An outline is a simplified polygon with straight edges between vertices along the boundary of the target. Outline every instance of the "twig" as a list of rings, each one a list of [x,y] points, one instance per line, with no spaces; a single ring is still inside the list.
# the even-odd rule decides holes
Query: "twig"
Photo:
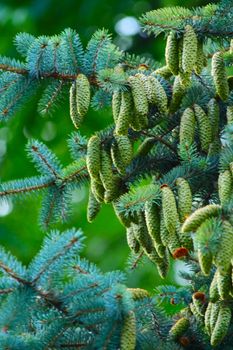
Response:
[[[173,152],[176,154],[177,154],[177,152],[176,148],[171,145],[170,143],[165,140],[160,136],[151,134],[146,132],[147,131],[142,131],[141,133],[149,137],[151,137],[155,139],[157,141],[164,144],[165,145]]]
[[[140,260],[144,254],[144,253],[143,249],[142,251],[138,256],[134,262],[130,269],[132,270],[136,269],[137,266]]]

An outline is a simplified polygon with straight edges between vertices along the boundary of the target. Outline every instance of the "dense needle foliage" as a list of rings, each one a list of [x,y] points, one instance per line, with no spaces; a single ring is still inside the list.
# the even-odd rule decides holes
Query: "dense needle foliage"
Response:
[[[117,217],[125,228],[128,245],[132,252],[130,260],[135,268],[142,260],[152,262],[162,278],[166,278],[172,260],[181,259],[189,266],[190,273],[180,272],[188,282],[188,287],[160,286],[153,297],[146,290],[127,288],[124,272],[101,273],[98,268],[79,256],[83,239],[82,233],[73,229],[60,233],[53,230],[45,239],[42,249],[27,268],[1,248],[0,255],[0,325],[0,349],[172,349],[231,349],[233,324],[232,317],[233,293],[232,273],[233,243],[232,191],[233,187],[233,79],[230,74],[233,61],[233,7],[231,1],[224,0],[219,3],[193,9],[174,7],[151,11],[142,16],[141,21],[144,30],[155,37],[164,33],[166,41],[165,66],[150,59],[122,52],[113,42],[107,30],[97,30],[84,49],[78,34],[72,29],[65,29],[60,35],[35,37],[26,33],[19,33],[14,40],[17,50],[22,57],[22,61],[0,56],[0,121],[7,122],[40,88],[43,92],[37,108],[42,115],[53,113],[56,108],[62,108],[63,99],[69,99],[71,121],[78,130],[90,108],[98,110],[112,108],[113,124],[88,138],[77,130],[68,137],[68,146],[73,161],[64,167],[55,154],[43,143],[31,138],[26,146],[27,154],[38,172],[37,176],[0,183],[0,196],[2,200],[22,198],[28,195],[42,194],[39,224],[42,230],[48,230],[56,221],[68,221],[73,190],[89,183],[88,221],[92,223],[104,204],[112,205]],[[166,313],[166,302],[180,306],[172,321]]]

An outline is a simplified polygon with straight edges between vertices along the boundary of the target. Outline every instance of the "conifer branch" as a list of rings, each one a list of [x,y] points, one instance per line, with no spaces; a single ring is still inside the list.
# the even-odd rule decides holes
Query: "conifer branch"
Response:
[[[36,277],[33,279],[31,283],[34,284],[39,280],[42,275],[48,268],[51,265],[58,259],[62,256],[66,254],[78,241],[79,240],[78,237],[73,237],[63,248],[63,250],[59,252],[55,255],[53,256],[51,260],[48,260],[46,264],[43,267],[38,273]]]
[[[70,82],[75,81],[79,72],[77,69],[77,74],[65,74],[57,72],[45,72],[41,73],[39,79],[49,79],[51,78],[56,80],[60,80],[66,82]],[[10,72],[25,76],[29,76],[30,78],[30,74],[29,70],[8,65],[2,64],[0,64],[0,71],[3,71]],[[95,76],[93,75],[89,77],[90,84],[94,86],[98,86],[99,85],[97,80]]]
[[[0,269],[1,269],[5,272],[11,277],[20,283],[24,284],[25,285],[30,285],[31,283],[27,280],[26,280],[23,278],[22,278],[9,267],[4,264],[4,263],[0,261]]]
[[[13,292],[15,289],[11,288],[7,288],[9,289],[1,289],[0,291],[0,295],[8,294]]]
[[[41,184],[42,185],[37,185],[23,188],[15,189],[11,189],[3,191],[0,191],[0,197],[4,197],[5,196],[17,194],[30,192],[32,191],[39,190],[50,187],[55,185],[55,181],[49,181],[49,182]]]
[[[147,132],[148,131],[142,131],[142,134],[146,135],[146,136],[154,138],[154,140],[159,142],[163,144],[170,149],[173,153],[177,154],[177,152],[176,148],[167,141],[161,136],[152,134]]]
[[[15,40],[17,50],[24,58],[23,62],[0,56],[0,115],[5,122],[35,92],[42,80],[47,80],[47,86],[38,104],[38,112],[49,113],[70,88],[70,116],[75,128],[79,127],[89,109],[111,106],[114,124],[88,138],[74,132],[67,142],[73,161],[64,168],[54,153],[42,142],[30,140],[27,147],[28,154],[40,175],[1,184],[0,199],[20,196],[41,191],[43,195],[40,222],[43,227],[67,217],[70,208],[72,191],[86,181],[90,181],[87,221],[93,221],[104,203],[111,203],[119,220],[126,228],[127,243],[132,252],[131,269],[135,269],[144,255],[155,265],[162,279],[167,276],[171,259],[181,259],[189,266],[189,271],[180,273],[190,287],[159,286],[153,300],[144,289],[125,287],[125,276],[120,272],[101,273],[94,265],[79,257],[83,239],[81,232],[71,229],[61,234],[55,230],[47,236],[41,250],[29,266],[25,267],[0,248],[0,343],[3,348],[27,349],[39,347],[44,350],[60,348],[107,349],[162,348],[166,349],[228,347],[232,345],[232,272],[233,250],[232,236],[233,184],[233,145],[232,139],[233,105],[232,79],[227,68],[232,65],[233,7],[230,0],[223,0],[218,3],[190,10],[179,6],[147,12],[141,19],[146,31],[158,35],[163,32],[167,38],[165,53],[165,66],[159,68],[153,60],[123,53],[115,46],[107,30],[96,30],[84,51],[78,33],[71,29],[65,29],[60,35],[35,37],[26,33],[20,33]],[[157,307],[158,302],[162,309],[167,301],[183,308],[172,320]],[[211,59],[211,68],[206,59]]]

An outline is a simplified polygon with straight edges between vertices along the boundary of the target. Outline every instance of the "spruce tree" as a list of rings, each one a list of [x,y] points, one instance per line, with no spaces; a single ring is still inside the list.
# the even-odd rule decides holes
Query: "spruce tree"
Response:
[[[96,31],[84,49],[78,34],[72,29],[65,29],[60,35],[35,37],[26,33],[19,33],[13,41],[22,57],[22,61],[0,56],[0,121],[7,122],[42,86],[45,90],[38,104],[38,111],[42,114],[50,113],[63,97],[70,100],[70,117],[74,127],[78,129],[90,109],[112,108],[112,124],[88,138],[76,130],[68,139],[68,145],[73,161],[67,166],[63,166],[55,154],[43,143],[38,140],[30,139],[26,147],[27,154],[38,172],[37,176],[0,183],[0,196],[2,200],[22,198],[30,194],[42,193],[42,198],[39,222],[41,229],[48,231],[55,222],[67,220],[70,208],[71,195],[75,188],[89,184],[88,220],[92,223],[103,205],[112,205],[119,220],[125,228],[127,241],[133,257],[137,262],[144,258],[153,262],[164,281],[173,260],[180,259],[188,265],[191,272],[180,272],[188,282],[186,287],[160,286],[153,295],[141,288],[128,288],[124,272],[103,273],[93,264],[80,257],[84,236],[79,229],[73,228],[61,233],[53,230],[47,235],[40,251],[27,268],[1,247],[0,252],[0,349],[20,350],[71,349],[146,349],[150,350],[169,349],[233,349],[233,284],[232,279],[233,265],[233,79],[230,73],[233,62],[233,6],[231,0],[224,0],[199,8],[168,7],[146,13],[141,18],[142,29],[153,36],[164,35],[166,41],[165,64],[123,52],[113,43],[111,35],[105,30]],[[166,313],[166,302],[180,306],[172,319]]]

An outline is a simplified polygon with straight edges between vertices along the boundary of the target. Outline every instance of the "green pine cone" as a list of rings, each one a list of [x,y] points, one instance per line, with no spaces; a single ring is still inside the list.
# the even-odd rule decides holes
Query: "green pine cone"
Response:
[[[188,147],[194,142],[195,126],[195,116],[194,111],[190,108],[186,108],[181,117],[180,126],[180,131],[179,135],[180,141],[180,145],[182,145]]]
[[[141,131],[141,130],[145,125],[143,126],[141,123],[141,118],[140,116],[135,109],[135,107],[132,114],[132,120],[131,118],[130,126],[133,130],[137,131]]]
[[[116,123],[115,131],[116,135],[127,135],[130,122],[132,118],[133,105],[133,101],[132,97],[131,92],[125,91],[121,93],[121,102],[120,109]]]
[[[181,82],[180,77],[178,76],[176,76],[173,85],[172,93],[172,97],[169,107],[170,114],[176,112],[180,105],[182,99],[185,93],[185,89]]]
[[[107,189],[106,190],[104,194],[104,199],[105,203],[109,203],[113,201],[119,197],[119,182],[120,178],[117,175],[113,175],[111,186]],[[105,183],[106,185],[106,182]],[[110,185],[110,182],[109,183]]]
[[[115,138],[117,145],[120,158],[122,161],[124,165],[124,167],[126,167],[131,163],[133,156],[133,148],[130,140],[128,136],[124,135],[116,135]]]
[[[218,289],[218,272],[216,269],[216,271],[210,285],[209,290],[209,297],[210,301],[214,303],[220,299],[220,297]]]
[[[207,308],[205,312],[205,317],[204,321],[205,325],[205,329],[208,335],[210,336],[211,334],[210,321],[212,309],[213,303],[209,302]]]
[[[205,112],[199,105],[195,104],[194,107],[195,116],[197,120],[199,134],[200,144],[201,142],[201,147],[203,151],[208,152],[209,147],[212,140],[212,131],[210,121],[208,117]]]
[[[179,239],[179,237],[176,232],[171,232],[173,233],[169,233],[169,237],[167,246],[172,256],[173,256],[173,255],[177,250],[177,249],[181,248],[182,245]]]
[[[165,247],[167,247],[169,242],[169,233],[165,225],[164,217],[162,212],[161,210],[160,217],[160,235],[162,243]]]
[[[71,119],[73,123],[76,128],[79,128],[80,124],[82,123],[83,117],[79,114],[77,110],[76,95],[76,82],[72,83],[69,94],[69,98],[70,114]]]
[[[172,76],[172,72],[170,70],[168,66],[164,66],[160,68],[159,68],[153,72],[157,75],[159,75],[166,79],[168,79]]]
[[[126,230],[126,236],[128,245],[131,251],[135,254],[137,254],[138,253],[140,249],[140,245],[136,238],[135,237],[133,227],[128,227]]]
[[[178,75],[179,71],[179,61],[178,42],[175,33],[172,32],[168,35],[166,44],[165,57],[167,66],[174,75]]]
[[[187,73],[191,74],[192,71],[197,60],[197,49],[198,43],[196,34],[192,26],[188,25],[185,28],[185,32],[183,37],[183,41],[182,62],[182,68],[185,73]]]
[[[200,314],[197,309],[194,303],[191,303],[189,306],[191,311],[194,316],[196,320],[199,324],[200,325],[203,327],[204,325],[204,316],[200,315]]]
[[[226,204],[230,199],[232,197],[233,189],[233,184],[231,172],[229,170],[225,170],[225,171],[219,174],[218,181],[218,190],[220,201],[222,205]]]
[[[225,101],[227,100],[229,93],[229,87],[227,79],[227,75],[224,62],[223,55],[221,52],[217,52],[213,55],[212,60],[212,74],[216,90],[217,93],[222,100]]]
[[[97,201],[101,203],[102,201],[103,203],[104,199],[105,190],[102,184],[103,183],[100,183],[99,179],[93,178],[91,178],[91,190]]]
[[[135,350],[136,346],[136,319],[135,315],[133,311],[129,311],[127,315],[125,317],[123,321],[123,325],[121,334],[120,345],[120,349],[123,350]]]
[[[233,232],[233,227],[229,221],[225,220],[222,221],[222,226],[223,228],[219,244],[219,248],[218,249],[215,258],[214,256],[214,261],[219,271],[222,275],[227,275],[230,267],[231,265],[231,261],[233,254],[233,242],[232,238]]]
[[[114,211],[117,217],[120,222],[124,227],[129,228],[131,224],[131,219],[127,216],[125,215],[120,211],[119,210],[116,204],[117,203],[112,203]]]
[[[189,185],[188,181],[183,178],[177,178],[176,183],[177,187],[178,203],[178,210],[180,221],[182,224],[184,222],[186,218],[190,215],[192,207],[192,194],[191,189]]]
[[[121,154],[120,154],[118,146],[116,142],[113,142],[111,146],[111,156],[113,164],[117,170],[121,175],[125,175],[125,173],[126,169],[125,164],[122,158],[121,159]]]
[[[219,105],[216,100],[215,98],[211,98],[208,104],[208,117],[210,121],[212,132],[212,140],[213,140],[217,137],[218,137],[219,132],[219,128],[220,114]]]
[[[157,264],[157,269],[160,276],[160,277],[164,279],[164,277],[165,279],[167,275],[169,270],[169,260],[167,259],[168,260],[164,260]]]
[[[157,107],[160,113],[166,115],[168,112],[168,99],[165,91],[162,85],[156,77],[152,75],[151,75],[147,78],[149,78],[153,92],[154,96],[154,103]]]
[[[127,292],[128,290],[132,295],[133,300],[140,300],[145,298],[149,298],[150,296],[149,292],[147,290],[140,288],[127,288]]]
[[[101,153],[100,149],[101,145],[101,141],[99,137],[95,135],[89,139],[87,147],[87,152],[86,161],[87,167],[90,177],[96,178],[97,179],[99,178],[100,164],[101,163],[100,158],[101,157],[100,153]]]
[[[179,68],[179,73],[184,73],[182,65],[183,48],[183,47],[183,37],[179,39],[178,44],[178,52]]]
[[[196,74],[200,75],[204,67],[206,66],[207,60],[204,54],[203,49],[203,42],[199,40],[197,44],[197,51],[196,60],[195,64],[194,69],[196,73]]]
[[[149,76],[148,76],[141,74],[137,74],[137,76],[141,79],[144,89],[145,90],[147,99],[149,104],[153,104],[155,99],[155,96],[154,91],[152,87],[151,80],[150,82]]]
[[[154,246],[157,252],[160,257],[163,257],[165,253],[165,248],[162,243],[160,235],[160,220],[159,207],[154,204],[150,202],[146,202],[145,207],[145,218],[148,231],[149,234],[152,240]]]
[[[101,206],[100,202],[97,200],[96,199],[91,190],[90,188],[89,192],[89,196],[87,210],[87,218],[88,222],[92,222],[98,214],[100,210]]]
[[[172,337],[176,339],[177,339],[181,336],[186,332],[190,325],[190,324],[189,320],[185,317],[182,317],[173,325],[169,332]]]
[[[213,331],[215,327],[215,325],[217,321],[220,308],[220,303],[218,302],[216,303],[212,303],[212,305],[210,317],[210,333],[212,334]]]
[[[149,109],[148,102],[145,90],[142,82],[140,78],[141,77],[136,75],[134,76],[130,76],[128,79],[131,88],[135,109],[136,114],[138,115],[139,121],[141,128],[145,128],[148,124],[148,119],[147,117]]]
[[[230,162],[229,167],[232,177],[233,177],[233,162]]]
[[[227,124],[229,125],[233,123],[233,106],[227,106],[227,114],[226,112],[227,120]]]
[[[165,225],[167,229],[170,234],[175,234],[176,230],[176,223],[178,222],[179,218],[177,210],[175,197],[172,190],[167,185],[163,185],[162,187],[161,185],[162,203],[162,209]]]
[[[187,232],[196,231],[197,229],[201,224],[203,222],[207,219],[213,216],[218,216],[220,212],[221,206],[216,204],[210,204],[196,210],[188,217],[184,223],[181,228],[182,232]]]
[[[105,189],[105,190],[109,190],[112,191],[114,187],[115,189],[115,184],[112,167],[112,162],[110,157],[108,153],[103,149],[101,151],[101,157],[100,176],[101,180]]]
[[[83,117],[87,112],[89,108],[90,102],[90,85],[89,81],[85,75],[83,74],[78,74],[76,80],[76,96],[77,110],[80,116]]]
[[[137,150],[136,155],[135,153],[135,158],[138,157],[142,157],[148,154],[155,144],[155,138],[153,137],[148,137],[141,143]]]
[[[166,277],[169,270],[169,262],[170,264],[168,252],[166,250],[163,258],[162,258],[158,255],[155,249],[154,249],[149,253],[146,252],[146,253],[148,257],[157,267],[158,272],[161,278],[165,278]]]
[[[221,342],[226,335],[227,334],[231,319],[231,310],[229,306],[221,305],[220,306],[219,311],[216,323],[211,336],[211,345],[215,347],[216,346],[221,343]]]
[[[117,91],[113,93],[112,98],[112,108],[113,118],[116,124],[118,118],[119,112],[120,114],[121,103],[122,95],[121,97],[121,92]]]
[[[208,276],[210,272],[212,265],[213,257],[211,251],[207,250],[208,249],[204,250],[198,249],[198,257],[199,263],[201,270],[202,271],[204,275]]]
[[[135,237],[145,252],[149,254],[153,251],[153,244],[148,232],[144,217],[141,213],[138,217],[138,224],[132,224],[133,230]]]
[[[218,303],[212,303],[212,305],[210,317],[210,334],[212,334],[216,323],[217,321],[220,308],[220,302],[216,302]]]
[[[230,53],[233,54],[233,39],[231,39],[230,44]]]
[[[181,231],[181,228],[180,223],[177,223],[177,229],[176,231],[180,242],[182,247],[185,247],[188,251],[192,251],[193,249],[193,240],[191,236],[186,234]]]
[[[217,274],[217,281],[218,291],[221,298],[222,299],[224,300],[229,299],[229,293],[230,293],[232,288],[231,271],[231,266],[230,266],[227,274],[226,275],[222,275],[219,270]]]
[[[205,312],[204,313],[205,308],[203,302],[200,300],[195,298],[195,292],[192,296],[192,301],[198,314],[202,317],[204,316]]]
[[[218,154],[219,154],[219,153],[221,149],[221,142],[219,138],[220,137],[216,137],[210,145],[209,147],[208,154],[207,156],[210,157],[214,156]]]
[[[179,63],[179,78],[181,85],[185,88],[189,87],[190,83],[190,75],[192,75],[188,72],[185,72],[183,68],[182,62],[183,60],[183,38],[181,38],[178,43],[178,47]]]

